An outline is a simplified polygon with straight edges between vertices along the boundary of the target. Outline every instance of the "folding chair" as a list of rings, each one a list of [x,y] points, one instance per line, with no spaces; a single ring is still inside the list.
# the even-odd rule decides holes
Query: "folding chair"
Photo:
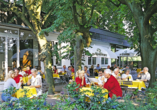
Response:
[[[121,88],[123,92],[124,90],[123,96],[125,96],[126,95],[128,91],[128,87],[129,85],[133,85],[132,81],[121,81]]]

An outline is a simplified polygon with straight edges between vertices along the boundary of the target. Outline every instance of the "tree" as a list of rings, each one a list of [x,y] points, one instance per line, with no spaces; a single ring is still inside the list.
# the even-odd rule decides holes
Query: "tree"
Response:
[[[89,47],[92,41],[90,35],[89,30],[91,27],[92,26],[96,26],[97,18],[100,17],[101,12],[103,12],[104,11],[100,11],[104,8],[103,4],[106,2],[102,0],[85,0],[87,1],[81,0],[55,0],[54,3],[58,5],[58,7],[56,7],[54,13],[57,17],[57,18],[52,26],[47,29],[45,29],[40,33],[46,32],[50,32],[58,29],[62,32],[61,33],[58,38],[59,39],[59,43],[68,42],[74,46],[71,48],[74,48],[74,55],[75,53],[74,59],[75,69],[76,71],[81,68],[81,61],[83,52],[85,47]],[[89,52],[84,51],[87,53]]]
[[[119,1],[114,0],[110,0],[110,3],[114,4],[115,6],[119,6],[122,8],[120,14],[125,13],[125,11],[129,9],[131,13],[127,13],[129,14],[129,18],[128,20],[128,16],[123,16],[123,18],[126,17],[126,19],[122,19],[130,23],[128,26],[131,26],[131,30],[134,35],[131,36],[135,36],[131,38],[136,42],[133,42],[134,45],[140,46],[140,51],[142,59],[142,66],[144,67],[148,67],[151,74],[151,79],[149,87],[150,86],[154,86],[152,85],[155,80],[155,71],[156,67],[157,57],[156,58],[157,52],[156,33],[157,29],[156,25],[157,21],[156,17],[157,15],[157,1],[155,0],[117,0]],[[133,19],[132,20],[131,15],[133,15]]]
[[[51,1],[45,0],[24,0],[14,1],[13,3],[9,1],[10,2],[5,2],[4,0],[0,0],[1,6],[0,4],[0,9],[3,11],[8,12],[8,11],[12,12],[26,24],[36,36],[38,40],[40,47],[42,51],[40,54],[40,58],[44,60],[45,66],[45,70],[47,81],[49,85],[48,93],[51,94],[55,93],[54,92],[54,83],[52,73],[52,68],[51,55],[52,57],[51,50],[51,46],[53,46],[49,43],[47,41],[44,33],[39,35],[40,31],[50,25],[52,25],[52,22],[55,17],[53,16],[52,18],[52,13],[55,7],[55,6]],[[51,17],[51,22],[49,21],[50,19]],[[44,12],[44,17],[43,15]]]

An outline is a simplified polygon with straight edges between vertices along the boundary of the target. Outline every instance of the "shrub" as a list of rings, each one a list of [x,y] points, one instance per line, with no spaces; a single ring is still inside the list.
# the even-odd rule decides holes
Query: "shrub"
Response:
[[[25,96],[24,94],[24,97],[18,98],[20,99],[15,101],[9,100],[6,102],[2,102],[0,105],[1,110],[46,110],[52,108],[50,105],[46,104],[46,101],[47,93],[42,95],[40,98],[34,97],[36,98],[31,99],[27,97],[26,96],[26,95],[28,91],[29,90],[25,89],[21,92],[24,92]],[[11,87],[10,88],[4,91],[3,92],[7,94],[14,95],[12,94],[16,93],[17,90],[15,88]]]
[[[60,99],[61,101],[56,104],[53,108],[53,109],[58,110],[127,110],[155,110],[155,106],[152,104],[156,103],[155,101],[148,104],[144,103],[140,103],[139,105],[135,105],[133,102],[133,100],[130,100],[130,96],[127,96],[123,98],[124,100],[124,102],[117,101],[117,98],[115,96],[111,99],[105,99],[103,96],[109,93],[103,93],[102,90],[104,89],[93,86],[91,87],[93,95],[94,94],[96,95],[92,96],[88,96],[81,92],[82,91],[77,90],[78,86],[75,82],[72,83],[67,85],[66,88],[68,92],[68,95],[65,94],[61,95]],[[83,91],[85,92],[89,92],[88,89],[87,91]],[[107,101],[104,101],[105,100]]]

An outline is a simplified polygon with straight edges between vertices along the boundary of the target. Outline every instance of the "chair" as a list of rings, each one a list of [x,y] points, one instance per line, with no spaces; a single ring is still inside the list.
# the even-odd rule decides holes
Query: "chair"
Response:
[[[120,86],[121,84],[121,89],[124,90],[123,96],[127,95],[125,94],[128,93],[128,88],[129,90],[128,86],[131,85],[133,85],[132,81],[121,81],[120,84],[121,82]]]

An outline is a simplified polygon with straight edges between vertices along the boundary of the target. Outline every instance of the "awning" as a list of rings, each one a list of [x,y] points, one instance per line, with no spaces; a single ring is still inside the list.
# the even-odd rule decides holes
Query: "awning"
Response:
[[[118,56],[125,57],[131,57],[138,56],[138,53],[133,49],[122,49],[114,53]]]
[[[115,53],[108,49],[104,47],[93,45],[92,48],[88,48],[85,50],[88,50],[92,55],[92,57],[101,57],[110,58],[117,59],[117,55]]]

